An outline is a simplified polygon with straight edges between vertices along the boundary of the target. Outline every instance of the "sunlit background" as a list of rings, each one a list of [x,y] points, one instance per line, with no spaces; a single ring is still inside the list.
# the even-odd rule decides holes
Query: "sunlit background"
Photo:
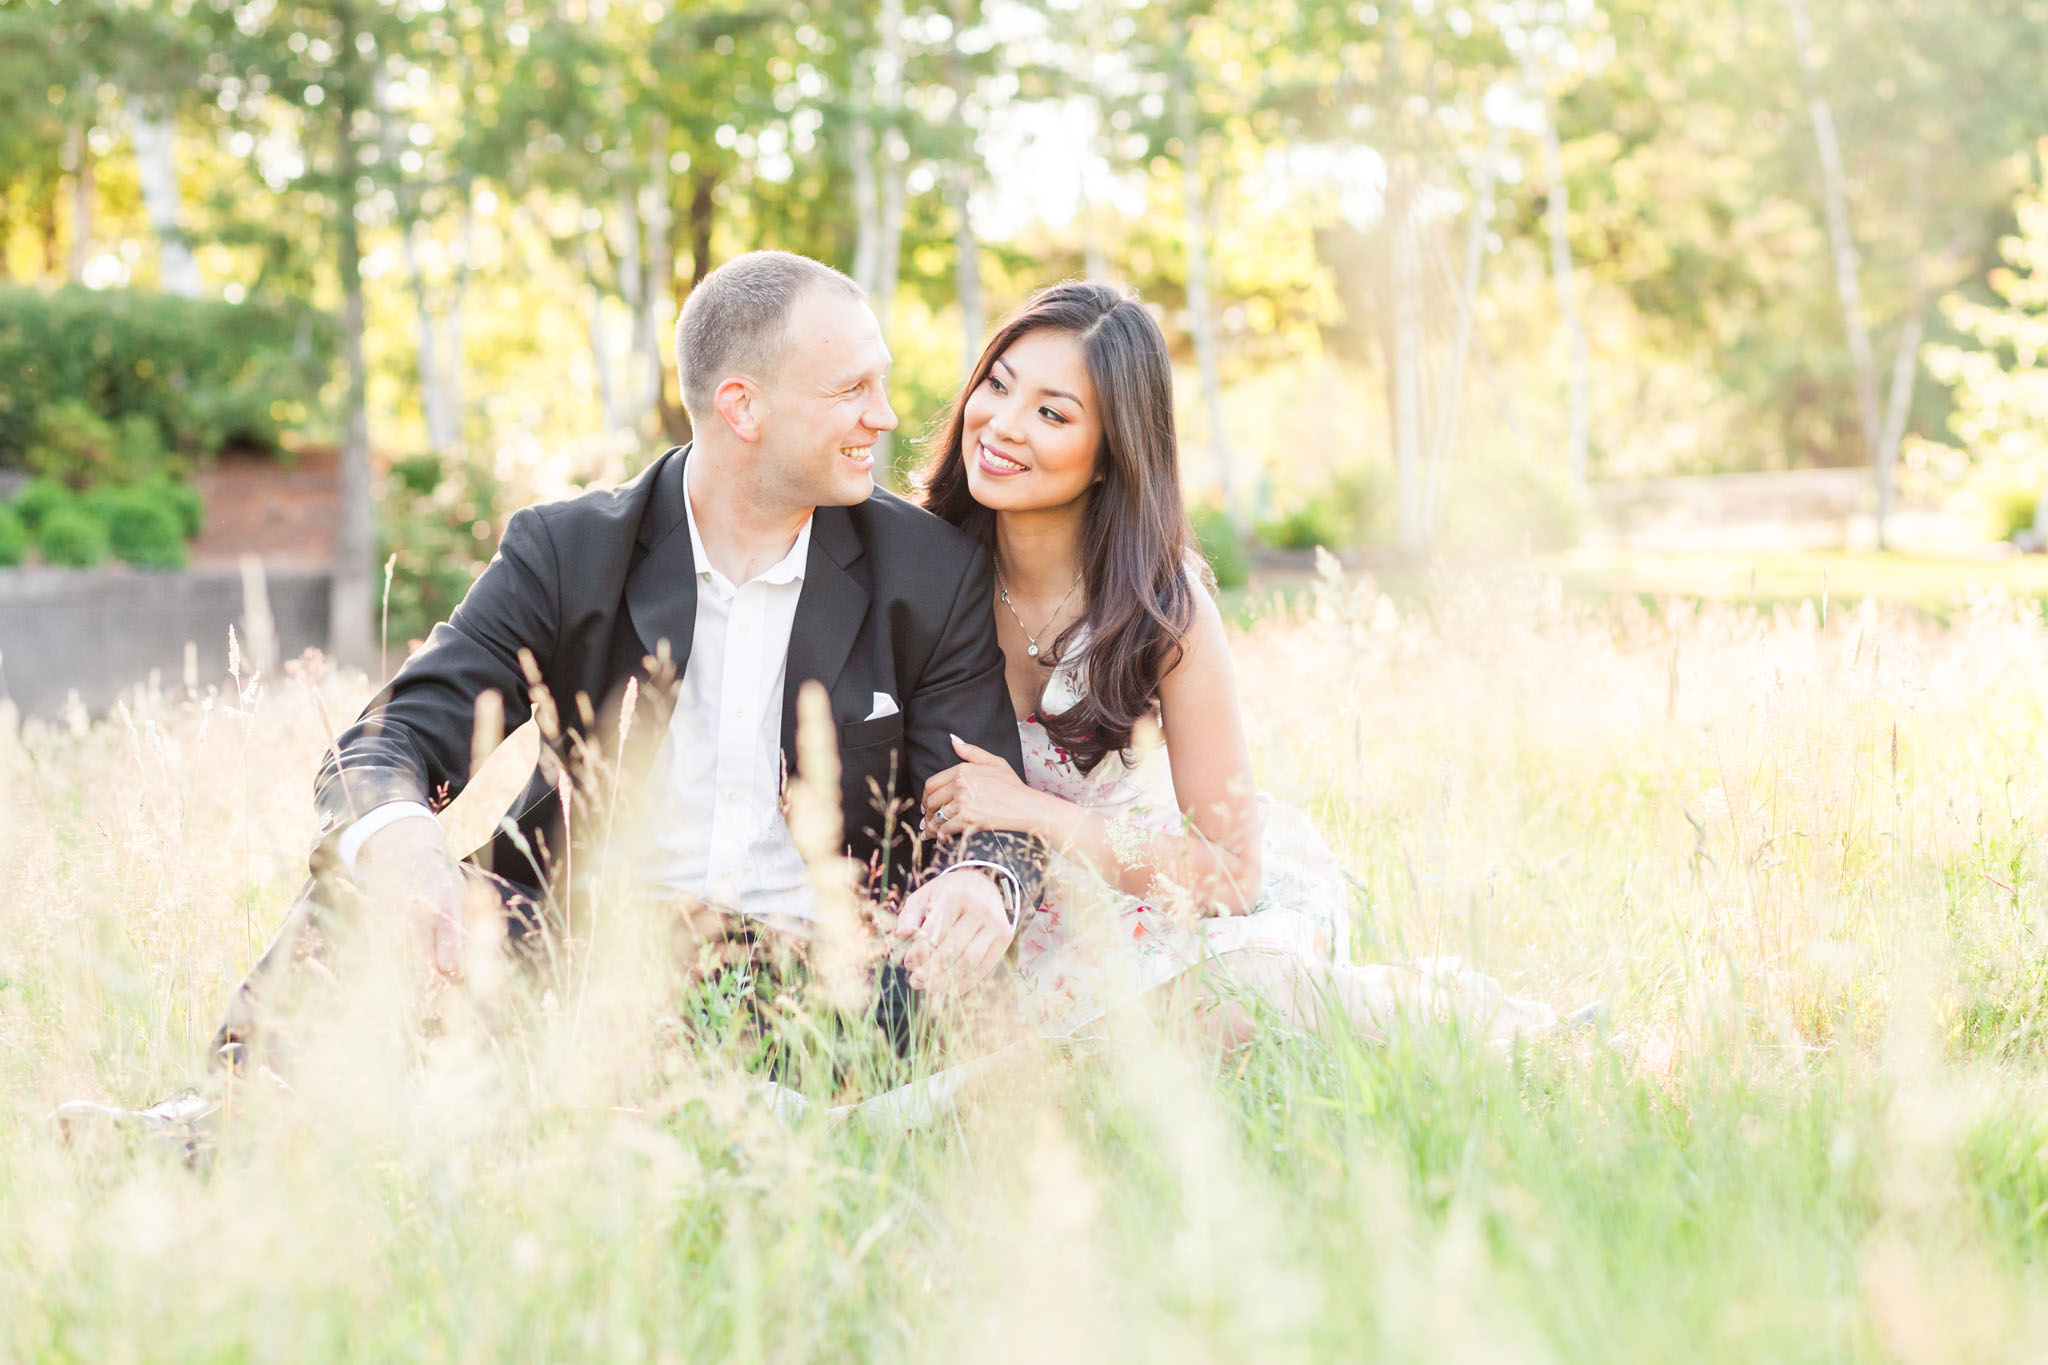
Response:
[[[1156,309],[1175,347],[1185,461],[1209,543],[1465,554],[1716,544],[1835,549],[1895,544],[1948,555],[2031,528],[2042,479],[2040,138],[2048,128],[2048,13],[2028,0],[1807,4],[1801,0],[1129,4],[1121,0],[714,4],[8,0],[0,9],[0,468],[72,487],[191,477],[226,447],[340,450],[334,643],[361,659],[385,564],[402,639],[445,611],[513,505],[624,474],[688,431],[668,353],[676,307],[707,270],[742,249],[783,246],[840,265],[869,289],[898,357],[896,483],[992,322],[1039,284],[1083,274],[1126,282]],[[1671,476],[1831,470],[1740,492],[1645,483]],[[80,557],[30,526],[2,537],[16,559]]]

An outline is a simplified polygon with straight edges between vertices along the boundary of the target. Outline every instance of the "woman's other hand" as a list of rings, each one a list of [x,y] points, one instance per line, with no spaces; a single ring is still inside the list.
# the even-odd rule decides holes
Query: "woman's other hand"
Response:
[[[962,762],[933,776],[925,786],[922,799],[927,834],[953,838],[971,832],[994,829],[1039,833],[1050,797],[1025,785],[1006,760],[954,736],[949,736]]]

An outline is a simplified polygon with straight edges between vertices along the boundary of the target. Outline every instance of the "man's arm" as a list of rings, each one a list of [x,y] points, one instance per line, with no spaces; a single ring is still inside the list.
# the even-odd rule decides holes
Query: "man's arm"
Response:
[[[486,690],[496,690],[503,698],[507,734],[530,715],[527,681],[518,654],[528,649],[544,671],[553,657],[559,630],[559,583],[552,543],[541,517],[531,508],[513,514],[496,554],[447,621],[435,626],[424,646],[407,661],[327,754],[315,786],[322,849],[365,814],[396,802],[436,807],[460,792],[471,772],[476,700]]]

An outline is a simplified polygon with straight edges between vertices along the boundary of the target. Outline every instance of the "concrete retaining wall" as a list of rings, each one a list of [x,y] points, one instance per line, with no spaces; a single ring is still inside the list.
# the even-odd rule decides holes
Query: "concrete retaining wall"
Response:
[[[232,624],[251,658],[265,648],[260,610],[253,620],[245,604],[244,576],[234,568],[155,572],[120,567],[83,571],[32,567],[0,570],[0,692],[28,716],[56,715],[73,689],[92,712],[104,710],[124,691],[158,671],[167,687],[184,682],[187,642],[196,646],[196,681],[203,687],[227,677],[227,635]],[[276,657],[290,659],[305,649],[329,644],[329,573],[281,569],[262,576]]]

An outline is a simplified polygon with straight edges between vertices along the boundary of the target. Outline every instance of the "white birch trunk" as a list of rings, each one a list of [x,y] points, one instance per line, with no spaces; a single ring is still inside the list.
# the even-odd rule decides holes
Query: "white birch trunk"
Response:
[[[1441,529],[1449,468],[1457,440],[1462,405],[1464,376],[1475,320],[1477,295],[1483,272],[1486,236],[1495,211],[1495,192],[1498,164],[1505,147],[1505,128],[1495,127],[1480,167],[1475,190],[1475,201],[1467,234],[1463,276],[1457,292],[1456,333],[1445,379],[1436,405],[1437,425],[1430,455],[1423,519],[1427,534],[1433,537]]]
[[[438,369],[442,390],[441,408],[448,421],[451,438],[459,445],[466,425],[466,362],[464,330],[466,295],[471,273],[474,244],[474,208],[470,184],[463,185],[463,200],[458,255],[449,292],[446,313],[447,356]]]
[[[72,236],[67,278],[73,283],[81,283],[90,252],[94,230],[93,203],[95,196],[94,170],[89,139],[90,121],[83,117],[68,130],[63,163],[70,173],[72,186]]]
[[[1546,214],[1553,281],[1568,354],[1568,466],[1572,487],[1583,492],[1589,479],[1590,408],[1590,349],[1576,296],[1575,274],[1569,236],[1570,218],[1569,194],[1563,173],[1561,151],[1551,102],[1525,40],[1521,56],[1522,74],[1530,95],[1539,102],[1541,113],[1541,149],[1548,203]]]
[[[187,298],[197,297],[201,287],[198,269],[184,234],[181,185],[175,159],[175,126],[170,120],[153,117],[141,100],[128,100],[131,143],[136,158],[138,181],[147,214],[159,244],[160,282],[164,292]]]
[[[1219,356],[1210,294],[1206,210],[1192,83],[1185,61],[1176,61],[1171,71],[1178,143],[1186,256],[1186,291],[1190,327],[1196,348],[1199,381],[1211,457],[1223,503],[1233,525],[1244,530],[1246,518],[1234,477],[1223,416]],[[1178,33],[1185,51],[1187,35],[1183,25]]]
[[[605,292],[601,285],[596,249],[587,238],[583,243],[588,292],[587,328],[595,382],[604,432],[609,435],[618,431],[623,424],[616,397],[611,350],[604,313]]]
[[[1422,478],[1423,413],[1422,408],[1423,310],[1419,228],[1414,211],[1417,171],[1411,156],[1397,152],[1390,160],[1386,223],[1389,285],[1392,301],[1389,352],[1389,398],[1397,484],[1398,531],[1402,549],[1415,554],[1428,545]]]
[[[979,356],[986,323],[980,274],[980,250],[971,215],[972,174],[964,164],[954,168],[952,176],[953,199],[957,216],[956,235],[956,295],[961,315],[961,372],[963,381],[970,377]]]
[[[1829,103],[1821,90],[1813,50],[1812,30],[1804,0],[1786,0],[1792,23],[1795,50],[1822,170],[1824,207],[1830,240],[1837,290],[1854,371],[1859,423],[1872,464],[1876,488],[1876,536],[1879,549],[1886,547],[1886,527],[1892,500],[1891,462],[1882,439],[1876,368],[1860,294],[1860,259],[1850,230],[1839,138]]]
[[[658,415],[665,375],[665,352],[658,313],[674,287],[674,262],[672,242],[671,178],[668,147],[669,127],[666,119],[657,115],[651,125],[647,184],[642,191],[644,234],[647,251],[647,265],[640,305],[639,324],[645,338],[644,386],[637,399],[636,412]]]
[[[444,407],[445,389],[437,354],[437,331],[421,264],[418,240],[423,229],[418,219],[407,222],[401,237],[402,255],[415,309],[417,338],[417,385],[430,449],[437,454],[446,452],[454,443],[449,414]]]

